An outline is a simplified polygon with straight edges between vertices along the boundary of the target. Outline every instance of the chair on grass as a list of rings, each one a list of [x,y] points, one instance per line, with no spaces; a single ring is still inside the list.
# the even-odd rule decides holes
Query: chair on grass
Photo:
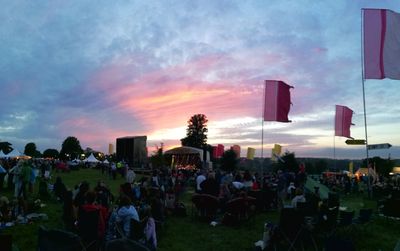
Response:
[[[385,216],[394,217],[400,217],[400,199],[396,199],[392,198],[391,199],[387,199],[384,203],[383,209],[383,213]]]
[[[12,251],[12,235],[10,234],[0,234],[0,244],[1,250],[8,251]]]
[[[230,222],[224,222],[228,225],[237,225],[248,218],[249,216],[249,211],[248,204],[245,198],[236,198],[232,199],[226,203],[226,217],[229,217]]]
[[[372,215],[373,210],[370,208],[361,208],[359,212],[359,216],[356,223],[365,224],[371,221]]]
[[[339,226],[344,227],[351,226],[353,224],[353,220],[355,212],[353,211],[340,211],[339,218]]]
[[[297,210],[301,212],[304,216],[313,216],[311,209],[311,204],[308,202],[297,202],[296,206]]]
[[[336,235],[336,232],[342,235],[347,236],[351,235],[353,231],[355,226],[353,220],[355,213],[354,211],[340,211],[339,216],[338,228],[336,229],[335,233]]]
[[[262,191],[260,190],[251,190],[247,192],[248,196],[255,198],[255,204],[257,211],[262,211],[264,208],[264,204]]]
[[[38,251],[80,251],[86,250],[79,236],[73,233],[57,229],[48,229],[43,226],[40,226],[38,232]]]
[[[193,217],[195,213],[199,216],[202,214],[202,211],[204,207],[203,203],[204,204],[202,195],[200,194],[194,193],[196,194],[193,194],[191,199],[192,203],[191,212],[191,216]],[[195,211],[197,212],[194,212]]]
[[[198,217],[203,220],[208,221],[215,219],[217,211],[219,207],[219,201],[217,197],[211,195],[205,194],[194,194],[192,197],[192,217],[194,213],[194,208],[196,209]]]
[[[282,208],[280,214],[279,222],[278,227],[277,239],[275,241],[274,246],[279,249],[292,250],[296,250],[297,245],[299,244],[303,247],[303,239],[304,241],[302,230],[303,232],[304,215],[303,217],[302,213],[294,208]]]
[[[80,208],[78,212],[77,228],[79,236],[81,237],[83,242],[86,249],[91,250],[97,250],[101,245],[101,240],[99,236],[99,222],[100,212],[99,210],[87,211]]]
[[[328,237],[332,236],[335,232],[337,227],[337,223],[339,211],[337,207],[333,207],[335,208],[330,208],[326,209],[326,211],[320,213],[318,221],[318,226],[317,226],[320,231],[320,233],[326,237]]]

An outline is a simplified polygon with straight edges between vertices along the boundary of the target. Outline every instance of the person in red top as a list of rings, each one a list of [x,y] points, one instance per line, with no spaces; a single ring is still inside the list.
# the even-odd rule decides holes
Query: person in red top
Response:
[[[108,217],[108,210],[105,206],[99,205],[95,203],[96,199],[96,193],[93,191],[88,191],[86,194],[86,203],[82,205],[80,209],[84,212],[90,212],[98,210],[99,212],[99,219],[97,223],[98,235],[99,239],[103,239],[105,235],[106,225],[106,224]],[[80,219],[78,214],[78,223]],[[84,218],[80,220],[84,221]]]

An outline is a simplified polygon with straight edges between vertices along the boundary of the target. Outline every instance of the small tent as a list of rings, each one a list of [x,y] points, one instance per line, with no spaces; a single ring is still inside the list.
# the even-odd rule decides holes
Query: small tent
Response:
[[[82,161],[87,162],[96,163],[101,161],[97,160],[93,154],[94,153],[91,153],[88,158],[87,158]]]

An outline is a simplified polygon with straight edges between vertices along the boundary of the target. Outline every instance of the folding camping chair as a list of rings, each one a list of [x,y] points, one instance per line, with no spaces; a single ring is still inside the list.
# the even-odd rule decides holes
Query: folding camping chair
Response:
[[[100,212],[99,210],[90,211],[86,211],[82,209],[79,209],[78,214],[78,221],[77,228],[79,236],[81,237],[85,247],[88,250],[97,250],[101,245],[101,241],[99,237],[98,232]]]
[[[0,245],[2,248],[2,250],[7,251],[12,251],[12,235],[10,234],[2,234],[4,233],[0,234]]]
[[[77,235],[71,232],[65,231],[58,229],[48,229],[43,226],[40,226],[38,232],[38,251],[55,251],[53,250],[62,251],[77,251],[81,250],[84,251],[86,250],[82,242],[81,238]]]
[[[357,223],[364,224],[365,224],[371,221],[372,214],[373,210],[370,208],[361,208],[359,211],[359,217],[357,219]]]
[[[299,244],[303,251],[305,247],[310,241],[312,244],[314,249],[318,250],[310,229],[308,229],[304,222],[304,217],[303,212],[294,208],[282,208],[280,214],[280,218],[277,230],[277,238],[274,245],[280,247],[279,249],[285,248],[285,250],[296,250]],[[281,247],[282,242],[288,244]]]
[[[352,233],[352,231],[354,228],[353,220],[355,213],[354,211],[340,211],[339,216],[338,231],[339,229],[342,234],[342,235],[347,236]]]

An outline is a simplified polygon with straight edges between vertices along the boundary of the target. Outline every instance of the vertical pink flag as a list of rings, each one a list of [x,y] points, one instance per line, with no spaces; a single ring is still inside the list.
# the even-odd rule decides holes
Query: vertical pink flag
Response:
[[[353,138],[350,135],[350,127],[352,124],[352,118],[353,112],[352,110],[345,106],[336,105],[335,124],[335,136],[341,136],[349,138]]]
[[[363,16],[364,56],[364,79],[382,79],[387,78],[400,80],[400,14],[387,9],[363,9]]]
[[[272,80],[265,80],[265,91],[264,114],[264,121],[292,122],[288,118],[288,114],[290,110],[291,103],[290,92],[290,88],[294,88],[292,86],[288,85],[282,81]]]

